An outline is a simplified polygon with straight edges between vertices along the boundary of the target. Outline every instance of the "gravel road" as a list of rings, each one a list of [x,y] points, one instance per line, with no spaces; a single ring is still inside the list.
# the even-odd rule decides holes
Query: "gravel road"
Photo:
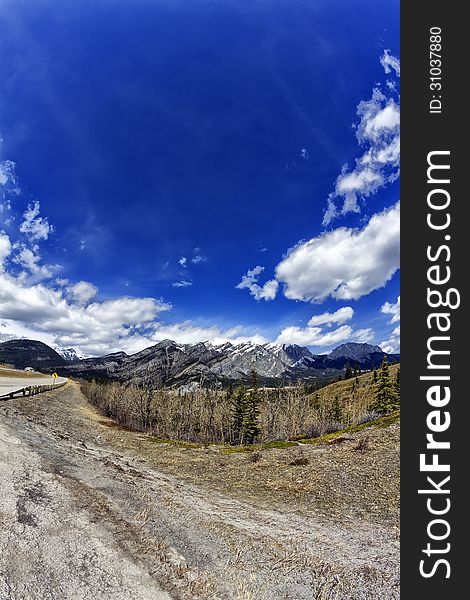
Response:
[[[161,469],[127,441],[140,437],[148,444],[148,435],[107,428],[95,415],[75,384],[69,383],[64,388],[29,398],[16,399],[0,404],[0,600],[164,599],[327,600],[398,599],[398,542],[395,528],[379,522],[342,523],[323,517],[313,510],[311,515],[243,500]],[[153,444],[157,458],[160,446]]]

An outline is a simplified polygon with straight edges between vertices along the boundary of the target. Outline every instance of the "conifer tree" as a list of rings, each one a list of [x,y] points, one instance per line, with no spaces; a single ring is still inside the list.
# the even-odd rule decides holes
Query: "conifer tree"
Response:
[[[243,439],[245,444],[253,444],[256,438],[261,431],[260,422],[259,420],[260,414],[259,406],[260,402],[260,397],[258,383],[258,379],[256,371],[252,370],[250,373],[251,384],[252,386],[247,395],[243,420]]]
[[[375,409],[382,413],[386,413],[394,410],[399,407],[399,396],[398,396],[395,384],[391,379],[389,369],[389,364],[386,356],[385,355],[378,375],[376,400],[373,406]]]
[[[242,386],[232,391],[230,400],[231,406],[230,405],[231,419],[232,442],[238,444],[242,444],[243,432],[243,428],[246,409],[247,401],[247,393],[245,388]]]
[[[395,385],[395,389],[398,397],[398,401],[400,398],[400,367],[398,367],[396,375]]]
[[[351,367],[348,362],[348,365],[347,365],[344,377],[345,380],[349,379],[353,377],[353,371]]]
[[[331,417],[334,422],[341,423],[342,421],[342,411],[338,396],[335,396],[332,406],[331,413]]]

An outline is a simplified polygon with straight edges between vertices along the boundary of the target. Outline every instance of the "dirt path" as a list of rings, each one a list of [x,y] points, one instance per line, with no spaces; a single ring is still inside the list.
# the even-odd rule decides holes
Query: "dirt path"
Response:
[[[395,528],[383,522],[339,522],[315,510],[307,511],[295,506],[283,508],[264,495],[256,494],[249,501],[239,493],[211,484],[209,478],[199,477],[198,483],[183,469],[170,468],[165,458],[172,452],[201,462],[207,451],[176,448],[155,444],[145,435],[112,428],[89,407],[75,384],[32,398],[11,400],[0,407],[0,600],[143,598],[276,600],[281,599],[398,599],[398,543]]]

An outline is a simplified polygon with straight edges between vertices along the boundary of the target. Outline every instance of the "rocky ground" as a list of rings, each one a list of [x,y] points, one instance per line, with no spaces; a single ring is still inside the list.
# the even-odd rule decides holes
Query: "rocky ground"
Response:
[[[399,424],[348,434],[341,443],[263,450],[257,455],[241,453],[227,454],[222,447],[194,448],[156,442],[151,436],[122,429],[96,412],[83,397],[74,382],[59,390],[0,403],[0,600],[161,599],[329,600],[398,599],[398,538]]]

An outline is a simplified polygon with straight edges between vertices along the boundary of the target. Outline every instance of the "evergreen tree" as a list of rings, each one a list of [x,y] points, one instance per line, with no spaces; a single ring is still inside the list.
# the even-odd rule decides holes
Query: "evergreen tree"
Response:
[[[227,388],[226,393],[226,399],[230,399],[232,396],[234,391],[232,383],[231,382]]]
[[[247,407],[247,393],[245,388],[242,386],[232,391],[230,400],[231,406],[230,405],[231,419],[232,442],[236,444],[241,444],[243,436],[243,427],[246,409]]]
[[[348,362],[348,365],[347,365],[344,377],[345,380],[349,379],[353,377],[353,371],[351,367]]]
[[[376,400],[373,406],[375,409],[382,413],[386,413],[394,410],[399,407],[399,397],[395,385],[391,379],[389,369],[389,364],[386,356],[385,355],[378,375]]]
[[[395,389],[399,400],[400,398],[400,368],[397,369],[395,384]]]
[[[378,370],[374,369],[373,374],[373,379],[374,383],[377,383],[377,371]]]
[[[331,417],[334,422],[341,423],[342,421],[342,411],[340,403],[338,396],[335,396],[332,406],[331,413]]]
[[[258,380],[256,371],[252,370],[250,373],[250,377],[252,386],[247,395],[243,420],[243,439],[246,444],[253,444],[256,438],[261,431],[261,428],[259,420],[260,414],[259,406],[260,402],[260,396],[258,386]]]

